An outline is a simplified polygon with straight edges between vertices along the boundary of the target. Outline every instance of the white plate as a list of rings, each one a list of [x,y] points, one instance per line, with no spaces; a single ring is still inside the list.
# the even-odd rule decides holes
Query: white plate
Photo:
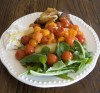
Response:
[[[81,73],[69,74],[75,79],[73,80],[66,80],[58,78],[54,76],[39,76],[25,75],[21,75],[20,77],[19,73],[20,74],[26,70],[15,58],[15,50],[7,50],[5,49],[3,41],[6,39],[4,38],[7,34],[7,31],[13,31],[17,26],[17,30],[18,28],[19,30],[25,28],[23,29],[27,29],[30,23],[34,22],[35,19],[38,18],[41,13],[39,12],[35,13],[33,13],[25,16],[21,18],[20,18],[14,22],[12,24],[3,34],[1,37],[0,46],[0,54],[1,60],[4,65],[12,76],[13,76],[18,80],[29,85],[40,87],[46,88],[47,87],[55,87],[66,86],[74,83],[80,80],[86,76],[92,71],[96,64],[97,60],[99,56],[100,50],[100,44],[99,39],[95,31],[88,25],[82,20],[79,18],[75,16],[70,14],[70,17],[73,23],[79,25],[80,29],[80,30],[84,32],[86,38],[87,46],[88,50],[93,52],[94,54],[93,58],[93,62],[86,67]]]

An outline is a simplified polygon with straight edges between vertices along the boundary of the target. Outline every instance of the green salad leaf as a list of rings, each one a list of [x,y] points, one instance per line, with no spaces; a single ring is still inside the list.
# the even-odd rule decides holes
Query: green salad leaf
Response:
[[[84,70],[82,69],[87,65],[85,64],[86,60],[82,61],[84,60],[82,60],[78,68],[78,71]]]
[[[87,60],[86,64],[90,64],[92,62],[93,58],[91,57]]]
[[[58,42],[56,49],[57,50],[53,53],[56,54],[58,56],[58,60],[57,62],[52,65],[54,66],[48,67],[46,63],[47,61],[47,56],[50,52],[50,48],[46,46],[43,47],[40,53],[35,53],[25,57],[21,60],[20,61],[22,65],[27,66],[28,74],[37,75],[56,75],[56,76],[64,79],[68,79],[73,80],[72,78],[68,76],[68,73],[82,71],[86,65],[91,63],[93,59],[93,53],[87,51],[86,44],[84,44],[86,43],[82,44],[78,41],[75,40],[74,45],[74,47],[70,47],[67,43],[63,42]],[[64,51],[71,51],[73,55],[73,60],[69,60],[63,61],[61,58],[61,56]],[[33,65],[32,66],[28,65],[27,64],[29,63],[33,63]]]
[[[85,51],[82,45],[79,41],[75,40],[74,42],[75,46],[75,51],[77,51],[77,53],[80,57],[81,58],[85,58]],[[82,56],[84,57],[81,57]]]
[[[40,65],[38,64],[33,65],[35,66],[27,66],[28,74],[31,74],[30,70],[31,72],[31,70],[34,71],[41,73],[44,71],[42,70]]]
[[[67,60],[69,61],[65,61],[65,63],[67,66],[70,65],[77,63],[81,63],[81,60]]]
[[[28,56],[25,57],[21,60],[19,61],[23,64],[21,65],[27,65],[27,63],[40,63],[45,64],[47,60],[47,56],[42,54],[38,54],[34,53],[35,54],[32,54]]]
[[[64,79],[66,79],[69,80],[67,79],[72,80],[74,79],[70,77],[66,74],[62,74],[58,75],[55,75],[58,77]]]
[[[66,66],[62,60],[55,63],[55,64],[46,71],[47,72],[58,70],[60,70]]]
[[[46,46],[44,46],[41,51],[42,54],[46,54],[46,55],[50,53],[50,48]]]

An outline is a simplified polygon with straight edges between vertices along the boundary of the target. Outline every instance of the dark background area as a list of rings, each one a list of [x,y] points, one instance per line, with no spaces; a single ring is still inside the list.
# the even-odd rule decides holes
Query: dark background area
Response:
[[[100,39],[100,0],[0,0],[0,37],[4,31],[10,26],[12,22],[21,17],[27,14],[35,12],[42,11],[46,10],[46,8],[51,7],[55,8],[60,11],[67,9],[69,10],[71,14],[75,15],[81,18],[87,23],[94,28]],[[95,68],[94,69],[89,75],[80,81],[76,83],[69,86],[62,87],[56,88],[38,88],[27,85],[19,81],[12,77],[0,61],[0,93],[100,93],[100,56],[99,58]]]

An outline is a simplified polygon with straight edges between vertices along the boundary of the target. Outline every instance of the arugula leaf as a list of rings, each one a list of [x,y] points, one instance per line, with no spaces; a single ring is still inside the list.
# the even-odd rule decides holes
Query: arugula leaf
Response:
[[[62,74],[58,75],[55,75],[58,77],[64,79],[66,79],[69,80],[67,79],[72,80],[74,79],[70,77],[66,74]]]
[[[79,67],[79,65],[82,63],[74,63],[65,67],[68,69],[71,69],[75,71],[75,72],[78,71]]]
[[[71,69],[67,70],[69,69],[66,70],[61,69],[57,70],[54,70],[49,72],[43,73],[46,74],[53,75],[57,75],[67,73],[73,72],[73,70]]]
[[[31,63],[31,62],[35,63],[39,63],[39,62],[43,64],[45,64],[47,60],[47,56],[42,54],[35,54],[35,53],[31,55],[25,57],[21,60],[20,61],[22,65],[26,65],[27,63]]]
[[[79,51],[74,51],[73,55],[74,57],[73,56],[74,60],[79,60],[80,59],[79,56]]]
[[[79,72],[83,70],[86,65],[91,63],[93,59],[92,57],[90,58],[85,58],[80,60],[80,64],[76,67],[78,68],[75,70]],[[73,67],[73,69],[74,69],[74,68]]]
[[[62,52],[67,51],[69,51],[70,50],[70,46],[66,43],[64,42],[60,42],[60,49]]]
[[[93,57],[93,52],[90,52],[87,50],[86,43],[83,43],[82,45],[85,51],[85,57],[88,58]]]
[[[46,71],[47,72],[58,70],[59,70],[66,66],[63,62],[62,60],[55,63],[55,64]]]
[[[46,46],[44,46],[41,51],[42,54],[44,54],[48,55],[50,52],[50,48]]]
[[[90,64],[92,62],[93,58],[91,57],[87,60],[86,64]]]
[[[79,67],[78,71],[84,70],[83,69],[86,65],[84,61],[82,61]]]
[[[62,52],[67,51],[71,50],[70,49],[70,47],[67,43],[63,42],[58,42],[56,50],[56,53],[60,61],[61,59]]]
[[[79,54],[80,55],[81,55],[84,59],[85,57],[85,51],[81,43],[80,42],[75,40],[74,42],[75,44],[75,48],[77,52],[78,50]],[[82,55],[83,55],[84,56],[82,56]]]
[[[66,66],[71,65],[75,63],[81,63],[81,60],[67,60],[69,61],[65,61]]]
[[[28,70],[27,74],[31,74],[30,71],[31,67],[30,69],[30,66],[27,66],[27,72]]]
[[[35,64],[35,65],[31,67],[32,66],[27,66],[28,74],[32,74],[31,73],[30,71],[32,71],[30,70],[35,71],[40,73],[43,72],[43,71],[40,65],[39,64]]]
[[[47,60],[47,56],[45,55],[40,55],[42,54],[38,55],[38,57],[39,61],[43,64],[45,64]]]
[[[86,57],[90,58],[91,56],[92,58],[93,54],[94,53],[86,51],[85,56],[86,54]]]

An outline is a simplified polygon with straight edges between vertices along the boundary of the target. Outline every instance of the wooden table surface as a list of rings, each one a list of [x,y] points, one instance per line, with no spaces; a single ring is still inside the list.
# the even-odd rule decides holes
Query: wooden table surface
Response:
[[[73,14],[81,18],[91,26],[92,26],[100,38],[100,0],[0,0],[0,37],[4,31],[8,28],[13,21],[27,14],[39,11],[43,11],[47,9],[46,8],[50,7],[54,7],[59,10],[62,11],[65,9],[67,9]],[[30,86],[20,82],[10,75],[6,68],[5,68],[1,62],[0,63],[0,93],[100,93],[100,56],[97,63],[97,64],[94,70],[86,77],[80,81],[76,83],[69,86],[62,87],[56,88],[39,88]]]

